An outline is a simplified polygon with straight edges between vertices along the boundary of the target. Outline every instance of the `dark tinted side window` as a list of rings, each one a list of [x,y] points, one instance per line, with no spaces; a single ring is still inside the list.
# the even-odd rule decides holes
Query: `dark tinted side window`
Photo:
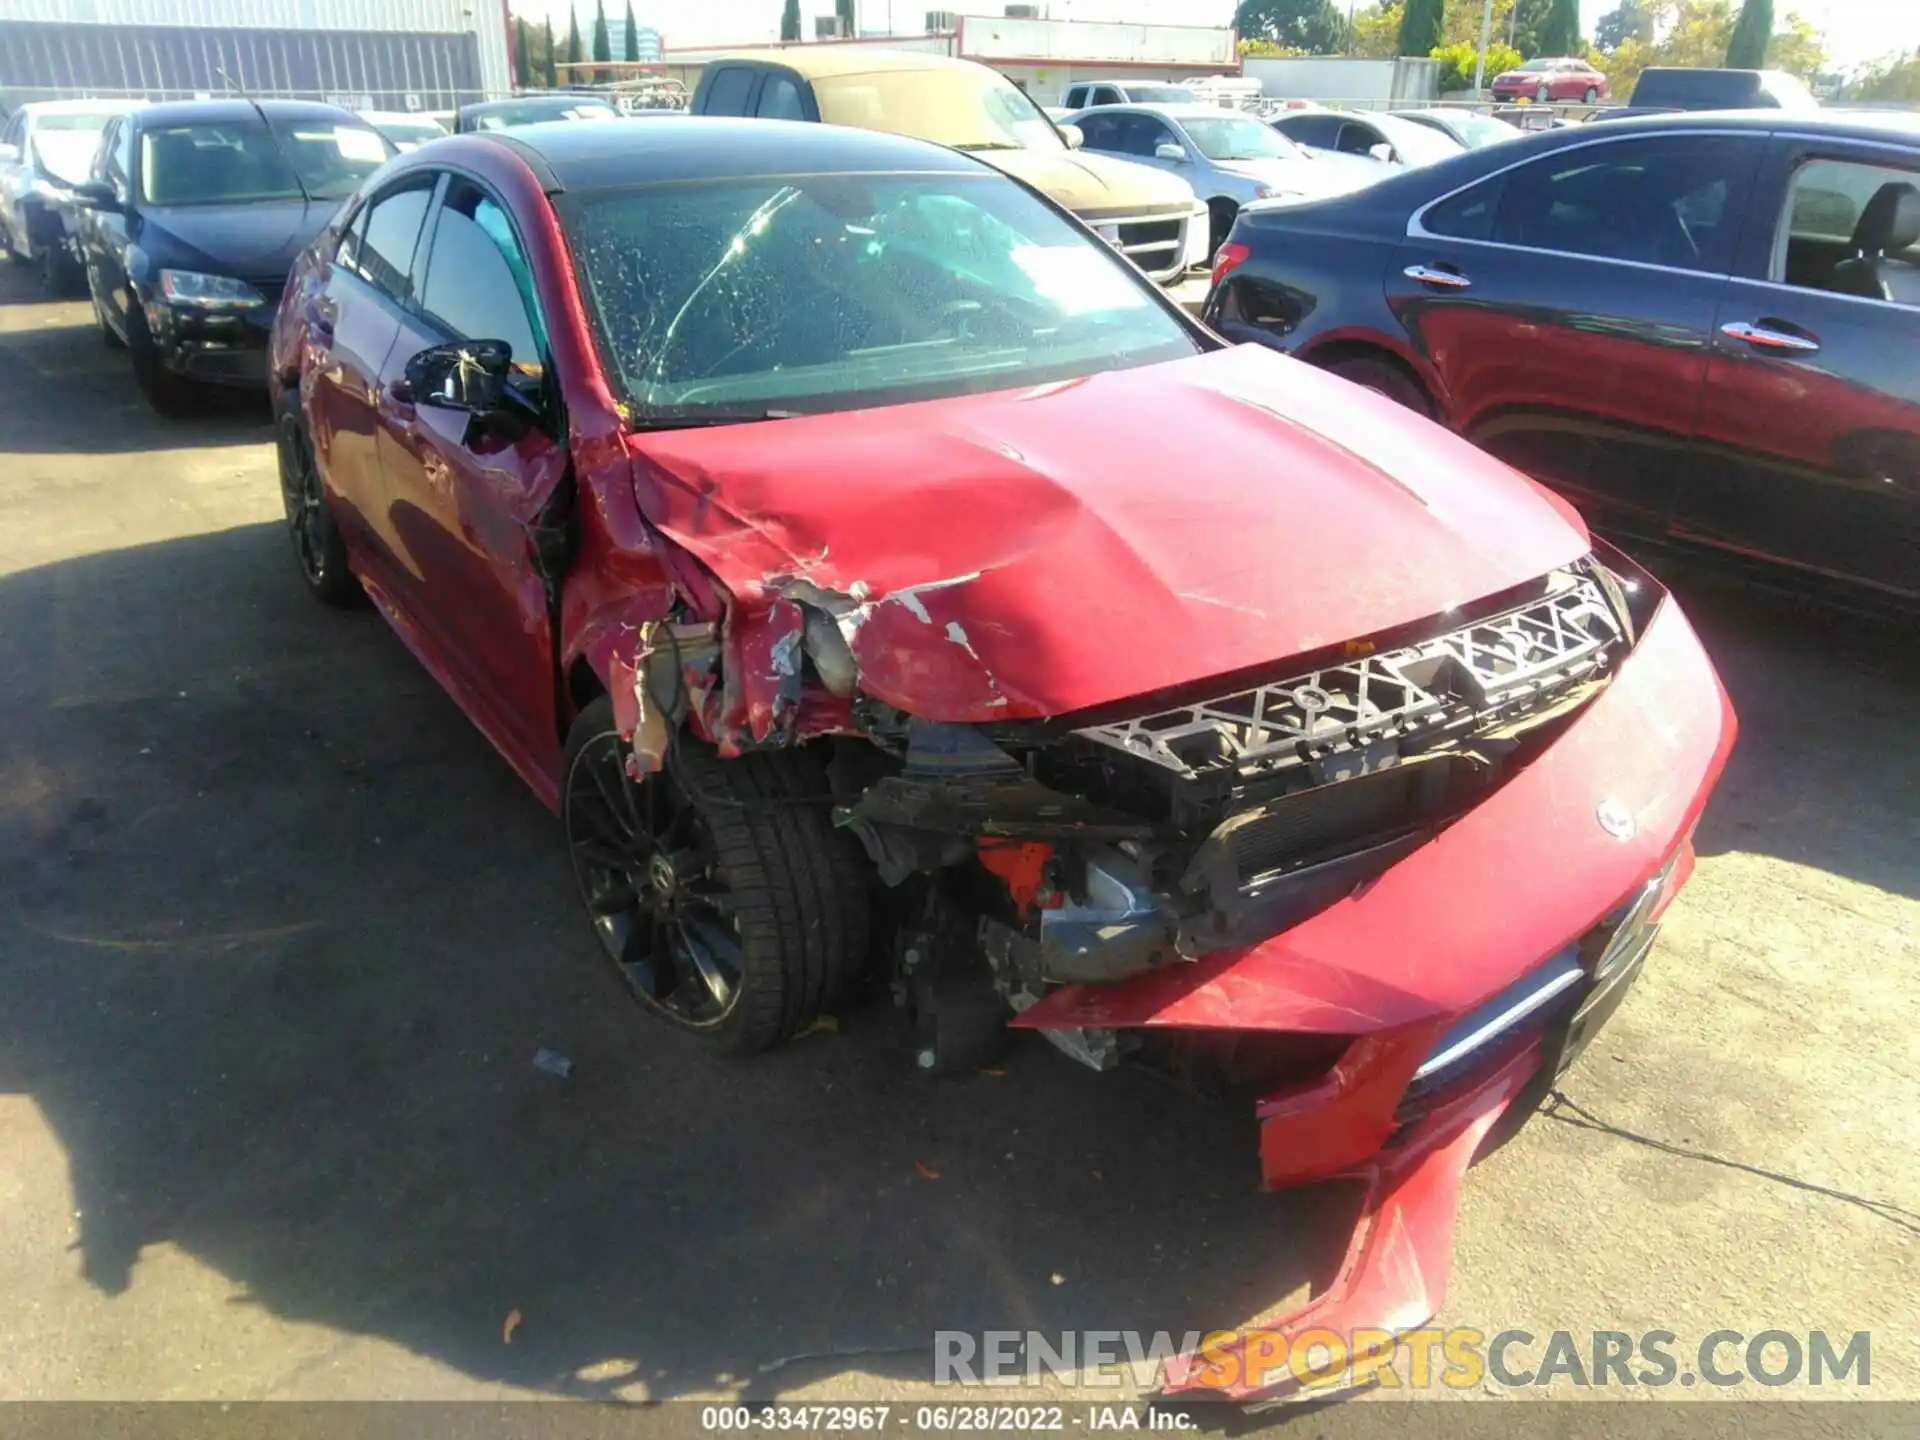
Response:
[[[1349,121],[1341,124],[1336,145],[1339,152],[1366,156],[1374,145],[1382,142],[1382,137],[1370,127],[1358,122]]]
[[[786,75],[769,74],[763,86],[758,100],[756,113],[761,118],[799,121],[806,119],[798,85]]]
[[[1498,209],[1502,182],[1497,178],[1475,186],[1436,204],[1428,210],[1422,220],[1424,227],[1433,234],[1453,238],[1483,240],[1490,238],[1493,221]]]
[[[1083,133],[1085,147],[1097,150],[1115,151],[1120,149],[1122,123],[1126,117],[1114,115],[1090,114],[1077,122]]]
[[[452,182],[433,229],[421,298],[426,315],[455,339],[500,339],[510,343],[514,367],[523,373],[538,373],[543,364],[543,347],[537,332],[538,318],[530,267],[504,211],[488,196],[467,181]]]
[[[1302,144],[1324,148],[1334,148],[1342,124],[1340,117],[1332,115],[1308,115],[1283,118],[1276,126],[1283,134]]]
[[[702,105],[701,113],[719,115],[746,115],[748,99],[756,74],[754,70],[739,66],[727,66],[721,68],[714,76]]]
[[[1094,89],[1090,103],[1094,105],[1107,105],[1120,103],[1121,99],[1117,90],[1110,86],[1099,86]]]
[[[1727,271],[1738,218],[1734,211],[1748,190],[1759,143],[1735,135],[1639,139],[1575,148],[1543,157],[1506,175],[1490,238],[1498,242],[1608,259],[1633,261],[1715,273]]]
[[[430,181],[376,197],[369,205],[364,227],[357,224],[358,237],[350,267],[360,277],[396,299],[405,299],[409,291],[409,276],[416,245],[432,194]]]

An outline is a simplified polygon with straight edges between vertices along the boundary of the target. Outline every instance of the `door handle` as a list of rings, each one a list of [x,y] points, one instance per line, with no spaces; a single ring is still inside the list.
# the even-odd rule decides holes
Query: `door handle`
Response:
[[[1723,335],[1762,349],[1798,353],[1811,353],[1820,350],[1820,343],[1812,337],[1770,327],[1763,322],[1731,322],[1720,326]]]
[[[1471,284],[1469,279],[1456,271],[1415,264],[1404,268],[1403,275],[1424,284],[1451,289],[1469,288]]]

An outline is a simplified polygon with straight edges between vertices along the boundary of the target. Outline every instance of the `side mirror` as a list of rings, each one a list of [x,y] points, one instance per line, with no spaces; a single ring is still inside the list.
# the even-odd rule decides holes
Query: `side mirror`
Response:
[[[1187,153],[1183,146],[1170,142],[1162,142],[1156,146],[1154,153],[1155,158],[1162,160],[1174,162],[1185,162],[1187,158]]]
[[[1371,158],[1384,163],[1391,163],[1394,157],[1391,145],[1385,142],[1379,142],[1369,147],[1367,153]]]
[[[0,143],[0,164],[10,164],[17,163],[20,158],[20,150],[16,145],[9,143]]]
[[[81,208],[105,211],[117,211],[122,208],[118,197],[111,185],[99,180],[87,180],[75,185],[70,192],[72,203]]]
[[[413,403],[483,415],[504,407],[511,367],[511,345],[494,339],[436,345],[417,353],[406,363],[403,398]]]
[[[1079,149],[1083,147],[1085,142],[1084,133],[1078,125],[1071,122],[1061,122],[1057,128],[1069,149]]]

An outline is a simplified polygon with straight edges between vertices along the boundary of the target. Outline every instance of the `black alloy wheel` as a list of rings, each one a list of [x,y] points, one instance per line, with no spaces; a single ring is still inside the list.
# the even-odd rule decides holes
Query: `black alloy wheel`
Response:
[[[624,771],[626,748],[610,728],[592,737],[571,759],[564,802],[571,854],[582,897],[602,946],[640,1002],[674,1023],[693,1030],[717,1030],[734,1012],[742,997],[745,963],[736,901],[721,875],[713,837],[675,775],[664,770],[637,784]]]
[[[277,449],[283,504],[293,549],[308,591],[322,603],[337,607],[348,605],[357,597],[358,587],[348,568],[345,550],[328,510],[323,484],[308,435],[298,413],[282,413],[278,422]]]
[[[615,725],[610,701],[604,695],[586,708],[570,728],[562,786],[562,815],[578,889],[599,943],[636,999],[655,1015],[737,1054],[764,1050],[805,1027],[839,996],[867,957],[870,900],[866,862],[855,841],[832,825],[824,773],[816,758],[802,751],[765,752],[728,759],[689,739],[675,746],[664,769],[637,779],[626,771],[630,749]]]

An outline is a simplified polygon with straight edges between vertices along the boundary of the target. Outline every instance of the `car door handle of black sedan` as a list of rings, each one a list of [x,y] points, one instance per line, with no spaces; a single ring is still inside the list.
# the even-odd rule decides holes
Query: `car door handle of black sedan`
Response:
[[[1721,334],[1762,349],[1802,353],[1817,352],[1820,348],[1819,341],[1809,336],[1771,328],[1763,323],[1731,322],[1721,326]]]
[[[1453,270],[1440,269],[1417,264],[1406,267],[1403,272],[1406,277],[1425,284],[1454,289],[1468,288],[1471,283],[1467,277]]]

